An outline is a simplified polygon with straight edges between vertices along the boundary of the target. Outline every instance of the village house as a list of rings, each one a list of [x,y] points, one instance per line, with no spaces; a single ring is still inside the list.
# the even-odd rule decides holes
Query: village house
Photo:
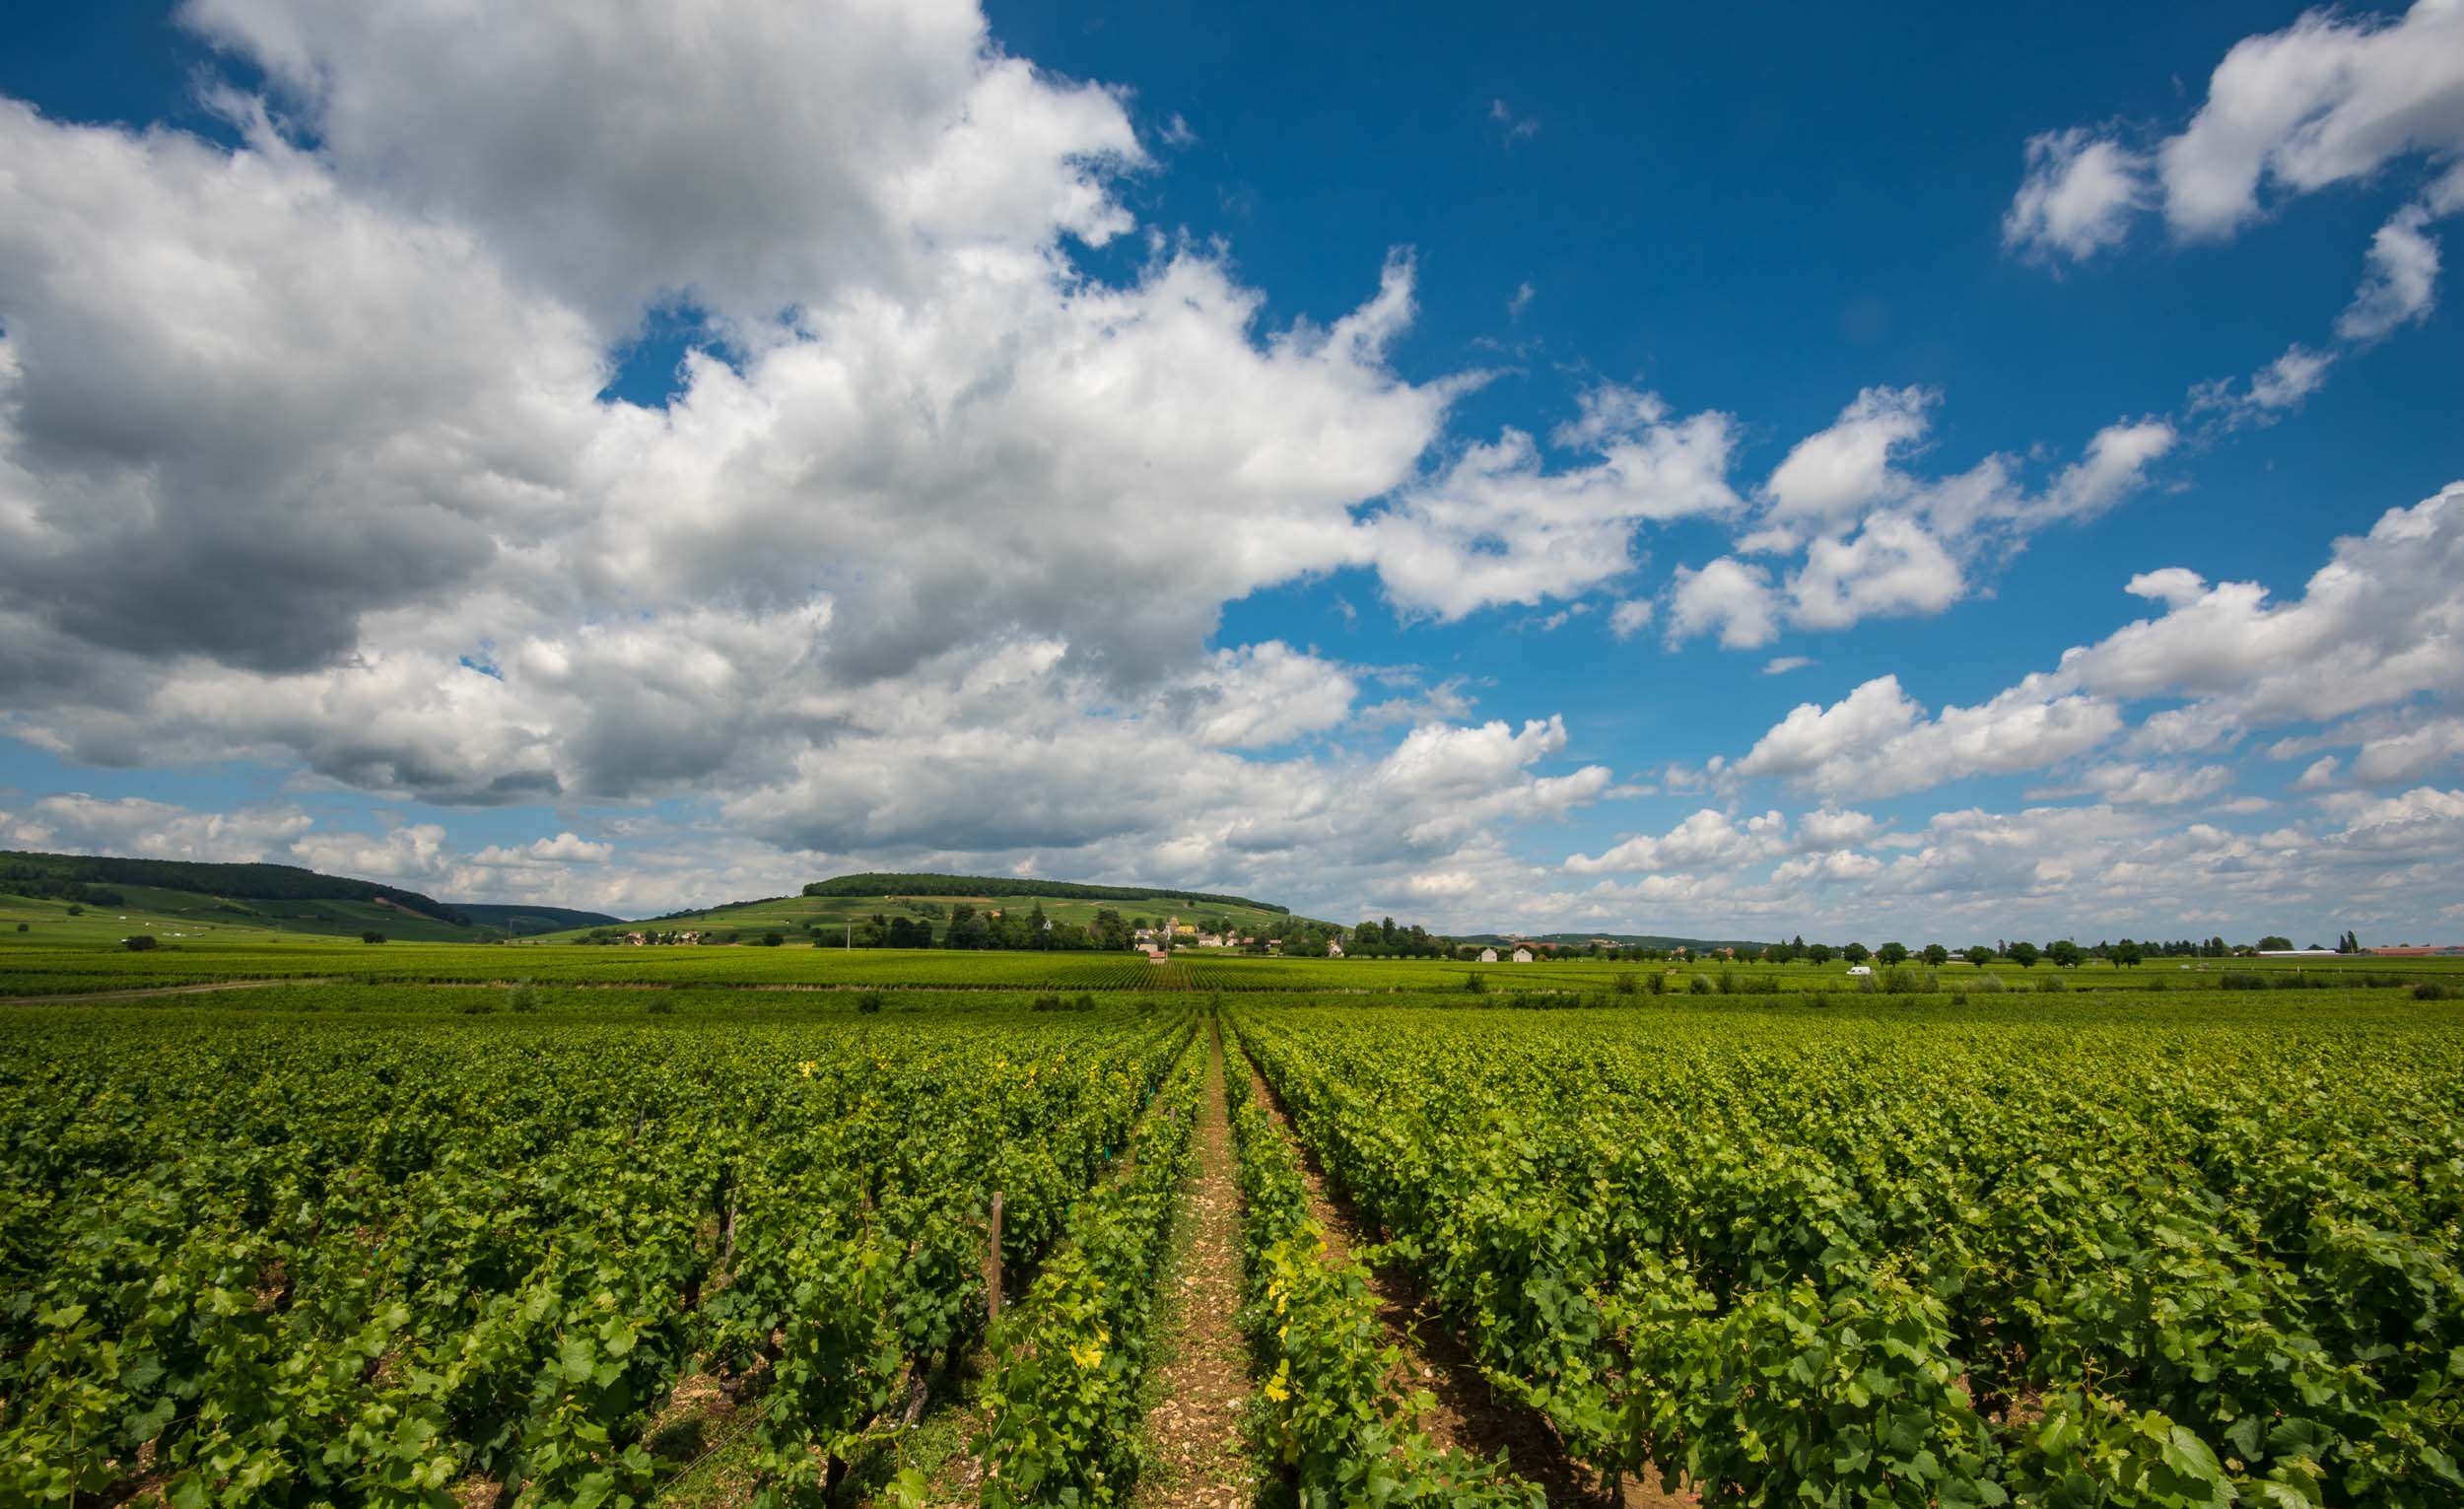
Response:
[[[1498,959],[1498,953],[1494,946],[1482,948],[1477,957],[1477,961],[1483,963],[1495,963]]]
[[[1532,946],[1524,944],[1516,944],[1511,955],[1511,962],[1518,964],[1534,962],[1536,954]]]

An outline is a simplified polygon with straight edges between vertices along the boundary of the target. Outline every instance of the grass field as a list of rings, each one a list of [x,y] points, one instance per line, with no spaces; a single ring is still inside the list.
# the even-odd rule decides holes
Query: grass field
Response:
[[[1277,1490],[1320,1491],[1364,1452],[1450,1504],[1530,1504],[1513,1472],[1395,1445],[1421,1406],[1389,1375],[1468,1369],[1596,1484],[1667,1480],[1716,1499],[1895,1503],[2454,1503],[2464,1346],[2464,1016],[2458,961],[2241,961],[1918,971],[1868,990],[1839,966],[1515,965],[753,947],[634,948],[346,941],[184,918],[148,953],[120,947],[130,922],[34,903],[0,917],[2,996],[0,1137],[0,1502],[138,1502],[866,1503],[1091,1501],[1136,1475],[1174,1314],[1241,1305],[1164,1259],[1201,1182],[1201,1083],[1236,1091],[1250,1297],[1283,1296],[1235,1387],[1286,1446],[1255,1468]],[[1301,1153],[1351,1200],[1461,1354],[1424,1357],[1315,1234]],[[987,1330],[991,1193],[1003,1194],[1004,1324]],[[1246,1102],[1253,1063],[1289,1132]],[[1228,1076],[1205,1075],[1217,1030]]]

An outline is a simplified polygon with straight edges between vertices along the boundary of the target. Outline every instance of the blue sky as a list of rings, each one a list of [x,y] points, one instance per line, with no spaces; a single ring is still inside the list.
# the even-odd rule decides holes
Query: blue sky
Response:
[[[2464,24],[2457,8],[2075,7],[2052,19],[1972,7],[1742,15],[1283,7],[721,7],[690,23],[651,5],[540,5],[478,35],[440,5],[338,18],[301,0],[66,8],[25,24],[0,69],[0,843],[301,861],[467,900],[539,899],[638,913],[787,889],[819,873],[895,865],[1231,886],[1335,917],[1390,912],[1440,926],[1930,936],[2464,935],[2463,372],[2437,242],[2464,205]]]

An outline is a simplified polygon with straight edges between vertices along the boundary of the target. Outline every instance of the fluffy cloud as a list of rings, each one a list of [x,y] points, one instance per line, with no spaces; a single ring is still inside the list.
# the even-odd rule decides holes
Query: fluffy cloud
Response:
[[[2084,695],[2048,696],[2040,686],[2025,683],[1973,708],[1951,706],[1931,715],[1902,690],[1895,675],[1870,680],[1830,707],[1803,703],[1763,735],[1744,757],[1715,770],[1736,781],[1770,777],[1830,795],[1886,795],[1921,789],[1972,775],[2011,773],[2036,769],[2097,746],[2121,728],[2121,715],[2111,703]]]
[[[1776,637],[1781,607],[1764,567],[1720,557],[1700,568],[1679,567],[1671,587],[1670,642],[1716,630],[1724,647],[1746,650],[1767,644]]]
[[[2263,182],[2296,195],[2367,175],[2398,156],[2416,152],[2450,158],[2464,150],[2464,11],[2447,0],[2419,0],[2405,16],[2392,22],[2312,10],[2283,32],[2244,38],[2233,46],[2210,78],[2207,101],[2185,130],[2161,144],[2157,154],[2166,219],[2178,234],[2191,237],[2227,235],[2260,215]]]
[[[2329,562],[2310,578],[2300,598],[2278,606],[2257,583],[2204,583],[2187,573],[2163,572],[2134,579],[2133,589],[2168,604],[2162,616],[2134,622],[2093,645],[2067,651],[2049,682],[2118,699],[2176,694],[2200,699],[2210,720],[2233,725],[2326,719],[2464,684],[2464,483],[2415,506],[2387,511],[2366,535],[2337,539]]]
[[[1580,416],[1555,432],[1556,444],[1598,458],[1572,467],[1549,469],[1532,436],[1510,429],[1497,442],[1471,446],[1427,485],[1409,490],[1372,521],[1372,555],[1392,596],[1404,608],[1451,620],[1485,606],[1577,596],[1632,570],[1630,539],[1639,524],[1731,513],[1741,505],[1725,479],[1735,428],[1728,416],[1712,412],[1677,418],[1657,395],[1608,386],[1585,394]]]
[[[1727,648],[1755,649],[1775,639],[1782,625],[1817,631],[1844,630],[1868,618],[1936,614],[1969,594],[1971,575],[2010,555],[2039,528],[2099,514],[2145,485],[2148,472],[2179,440],[2172,423],[2155,418],[2120,421],[2095,433],[2082,455],[2034,490],[2021,483],[2019,458],[1995,454],[1960,473],[1927,480],[1900,465],[1924,441],[1938,395],[1921,388],[1864,390],[1827,428],[1797,443],[1766,481],[1734,555],[1675,572],[1670,590],[1669,641],[1716,632]],[[1771,568],[1738,557],[1799,552],[1805,559],[1775,583]]]
[[[1739,866],[1786,851],[1786,819],[1776,809],[1736,823],[1716,809],[1705,808],[1692,814],[1666,835],[1629,837],[1598,857],[1575,855],[1565,859],[1563,869],[1572,875],[1648,871],[1692,871]]]
[[[911,295],[936,283],[953,253],[1048,243],[1063,234],[1097,243],[1130,228],[1104,179],[1145,161],[1120,101],[1104,88],[1057,81],[992,46],[981,11],[965,0],[874,0],[825,7],[768,3],[701,13],[642,0],[527,5],[475,29],[460,6],[439,3],[338,8],[304,0],[194,0],[182,14],[191,27],[262,70],[345,184],[415,217],[481,227],[525,283],[565,292],[611,328],[629,325],[644,306],[682,296],[746,329],[859,288]]]
[[[2404,207],[2376,232],[2366,255],[2364,277],[2352,303],[2337,320],[2337,332],[2349,340],[2364,341],[2378,339],[2400,326],[2426,317],[2434,303],[2435,283],[2440,264],[2438,242],[2424,230],[2430,218],[2427,205],[2417,204]]]
[[[0,833],[14,846],[39,850],[64,849],[216,862],[252,861],[281,849],[311,829],[310,815],[290,804],[274,804],[222,813],[198,812],[155,800],[134,797],[103,798],[73,791],[45,796],[13,813],[0,813]]]
[[[2149,162],[2145,157],[2081,128],[2038,135],[2026,143],[2026,175],[2004,219],[2004,241],[2013,248],[2056,252],[2081,260],[2120,242],[2127,236],[2131,215],[2149,201]]]
[[[2246,388],[2236,393],[2230,379],[2216,379],[2195,385],[2188,398],[2192,414],[2215,413],[2227,429],[2271,425],[2320,387],[2336,356],[2294,344],[2249,378]]]
[[[2276,605],[2258,583],[2212,583],[2182,567],[2134,575],[2126,590],[2165,608],[2063,654],[2054,670],[2029,676],[1980,705],[1929,714],[1890,676],[1869,680],[1836,704],[1801,704],[1735,762],[1714,758],[1703,774],[1723,784],[1767,777],[1825,793],[1872,795],[1918,790],[1969,776],[2033,772],[2087,754],[2124,730],[2123,706],[2158,697],[2182,701],[2148,718],[2136,737],[2147,748],[2182,754],[2231,741],[2247,728],[2323,721],[2372,710],[2403,710],[2426,698],[2449,705],[2464,680],[2464,483],[2418,505],[2386,512],[2366,535],[2340,539],[2297,600]],[[2360,742],[2352,779],[2374,786],[2415,779],[2440,767],[2457,741],[2444,716],[2374,724],[2277,745],[2280,759]],[[2215,797],[2232,781],[2226,766],[2150,767],[2117,761],[2088,769],[2067,789],[2122,806],[2185,804]],[[2312,789],[2332,779],[2333,761],[2303,778]]]
[[[2208,801],[2232,786],[2233,772],[2225,766],[2150,766],[2129,762],[2113,762],[2087,767],[2069,789],[2028,792],[2030,797],[2086,794],[2122,807],[2172,806]]]
[[[1869,506],[1904,494],[1909,483],[1891,465],[1893,457],[1926,434],[1928,409],[1939,401],[1939,394],[1913,387],[1901,389],[1868,388],[1829,427],[1796,444],[1764,485],[1774,519],[1836,524],[1853,517]]]
[[[2322,7],[2280,32],[2245,37],[2213,70],[2205,102],[2187,125],[2147,154],[2133,150],[2116,130],[2048,132],[2027,143],[2027,170],[2005,220],[2006,243],[2029,254],[2083,259],[2123,240],[2135,211],[2158,203],[2173,234],[2184,240],[2227,238],[2268,211],[2269,202],[2369,177],[2404,158],[2423,157],[2443,174],[2382,225],[2366,253],[2364,278],[2336,329],[2345,341],[2369,342],[2425,315],[2432,306],[2439,256],[2427,225],[2464,208],[2464,9],[2447,0],[2418,0],[2401,18],[2352,16]],[[2279,407],[2253,392],[2238,414],[2260,420]]]
[[[1940,541],[1913,518],[1896,513],[1876,513],[1851,539],[1817,539],[1809,548],[1806,566],[1789,578],[1791,623],[1813,629],[1845,628],[1867,617],[1937,613],[1961,597],[1965,588],[1961,567]]]

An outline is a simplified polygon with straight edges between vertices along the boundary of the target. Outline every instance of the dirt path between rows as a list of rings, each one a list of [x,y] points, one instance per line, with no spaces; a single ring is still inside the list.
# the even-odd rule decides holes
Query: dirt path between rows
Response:
[[[1156,1454],[1156,1468],[1142,1478],[1132,1501],[1142,1509],[1236,1509],[1252,1500],[1256,1477],[1242,1440],[1242,1415],[1250,1391],[1245,1344],[1235,1322],[1240,1303],[1239,1242],[1240,1202],[1224,1098],[1224,1057],[1219,1033],[1213,1033],[1196,1133],[1199,1157],[1187,1194],[1188,1248],[1175,1273],[1167,1363],[1159,1375],[1159,1400],[1147,1418],[1147,1437]]]
[[[1380,1301],[1380,1320],[1403,1356],[1408,1385],[1429,1390],[1437,1404],[1421,1417],[1419,1425],[1440,1448],[1457,1447],[1483,1458],[1505,1457],[1513,1472],[1541,1488],[1549,1503],[1597,1509],[1605,1498],[1601,1474],[1570,1456],[1551,1425],[1534,1410],[1497,1396],[1467,1349],[1402,1269],[1369,1268],[1363,1276]],[[1332,1261],[1349,1263],[1353,1248],[1377,1239],[1349,1203],[1335,1195],[1314,1155],[1298,1137],[1286,1107],[1261,1072],[1243,1057],[1257,1098],[1298,1150],[1314,1218],[1324,1227]],[[1621,1502],[1628,1509],[1691,1509],[1700,1502],[1692,1492],[1666,1493],[1655,1484],[1628,1477],[1622,1484]]]
[[[288,978],[210,982],[174,986],[97,992],[0,997],[0,1007],[63,1003],[122,1000],[292,986],[315,986],[335,983],[333,977],[294,977]]]

